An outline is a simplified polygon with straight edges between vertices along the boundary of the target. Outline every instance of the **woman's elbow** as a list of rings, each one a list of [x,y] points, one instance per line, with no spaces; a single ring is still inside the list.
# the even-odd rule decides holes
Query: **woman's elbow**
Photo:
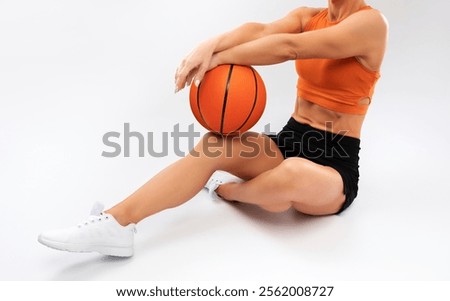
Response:
[[[289,39],[287,39],[283,46],[284,51],[283,52],[283,59],[287,60],[285,61],[295,60],[299,59],[301,51],[296,43]]]

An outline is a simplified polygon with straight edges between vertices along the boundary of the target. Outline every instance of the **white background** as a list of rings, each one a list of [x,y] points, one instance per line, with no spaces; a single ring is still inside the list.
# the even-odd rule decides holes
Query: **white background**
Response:
[[[110,150],[102,144],[102,135],[110,131],[123,132],[124,123],[130,123],[132,129],[143,133],[154,132],[156,138],[179,122],[182,130],[195,121],[189,109],[187,90],[174,95],[173,74],[179,62],[198,42],[249,21],[267,22],[281,17],[297,6],[326,6],[326,1],[256,0],[127,1],[123,0],[35,1],[0,1],[0,280],[263,280],[294,281],[319,279],[340,280],[450,280],[450,217],[448,135],[446,127],[449,113],[449,19],[446,14],[450,8],[446,1],[368,1],[372,6],[382,10],[391,23],[390,43],[382,74],[363,132],[362,144],[360,194],[353,206],[341,216],[313,218],[291,212],[271,214],[250,206],[212,202],[204,191],[182,207],[156,215],[138,225],[135,256],[131,259],[120,260],[93,254],[73,254],[52,250],[37,244],[37,235],[44,230],[79,223],[88,213],[93,202],[100,201],[108,207],[121,200],[169,163],[177,159],[173,153],[167,158],[139,157],[135,146],[132,158],[103,158],[101,152]],[[254,130],[261,131],[268,122],[277,131],[288,119],[294,104],[296,76],[293,62],[275,66],[258,68],[268,88],[268,105],[263,117]]]

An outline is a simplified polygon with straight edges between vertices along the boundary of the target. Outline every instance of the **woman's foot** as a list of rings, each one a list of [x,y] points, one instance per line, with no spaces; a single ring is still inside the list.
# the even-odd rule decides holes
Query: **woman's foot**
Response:
[[[224,171],[217,171],[213,173],[213,174],[210,178],[205,186],[206,189],[208,190],[209,194],[213,199],[218,200],[223,200],[223,198],[219,195],[218,195],[216,191],[221,185],[231,183],[240,183],[244,182],[244,180],[229,173]]]
[[[131,257],[134,252],[134,242],[135,224],[124,226],[120,225],[112,215],[103,212],[103,208],[96,205],[88,218],[85,222],[69,228],[54,230],[39,234],[38,241],[44,245],[59,250],[74,252],[97,252],[104,255],[123,257]]]

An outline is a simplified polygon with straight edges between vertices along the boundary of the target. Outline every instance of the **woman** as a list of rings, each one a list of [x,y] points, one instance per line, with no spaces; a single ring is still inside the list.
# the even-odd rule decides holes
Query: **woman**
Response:
[[[299,74],[297,99],[291,119],[278,135],[269,137],[255,133],[235,139],[206,134],[191,153],[165,169],[123,201],[105,212],[93,212],[86,222],[75,227],[43,233],[39,237],[40,243],[56,249],[83,252],[96,251],[106,255],[121,256],[133,256],[134,225],[147,217],[166,209],[176,207],[191,199],[205,186],[212,194],[219,195],[223,199],[253,204],[272,212],[282,212],[292,207],[300,212],[311,215],[330,215],[339,213],[350,206],[357,194],[359,174],[358,169],[360,135],[362,126],[379,74],[387,42],[387,22],[380,12],[370,7],[362,0],[329,0],[327,9],[301,7],[290,12],[286,17],[269,24],[249,23],[202,43],[189,55],[185,58],[177,70],[175,78],[177,92],[191,83],[198,85],[207,71],[221,64],[268,65],[280,63],[290,60],[296,61],[296,67]],[[259,146],[260,151],[252,156],[241,156],[247,150],[249,142]],[[236,176],[215,174],[218,169]],[[207,156],[212,152],[219,152],[220,156]],[[213,147],[206,147],[211,140],[215,142]]]

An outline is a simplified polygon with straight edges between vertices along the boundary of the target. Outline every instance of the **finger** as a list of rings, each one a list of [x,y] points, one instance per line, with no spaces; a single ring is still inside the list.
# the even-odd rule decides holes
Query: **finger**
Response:
[[[205,64],[200,67],[202,68],[199,68],[194,78],[193,79],[194,84],[198,87],[203,79],[205,74],[207,71],[207,65]]]
[[[186,67],[184,67],[178,71],[176,75],[175,92],[176,93],[184,88],[186,84],[186,80],[188,73],[187,75]]]
[[[185,67],[186,63],[186,59],[185,57],[177,68],[175,72],[175,84],[177,87],[177,84],[179,81],[180,76],[182,71]]]
[[[195,70],[192,70],[189,74],[186,79],[186,83],[189,87],[191,85],[197,73],[197,69],[193,69]]]

